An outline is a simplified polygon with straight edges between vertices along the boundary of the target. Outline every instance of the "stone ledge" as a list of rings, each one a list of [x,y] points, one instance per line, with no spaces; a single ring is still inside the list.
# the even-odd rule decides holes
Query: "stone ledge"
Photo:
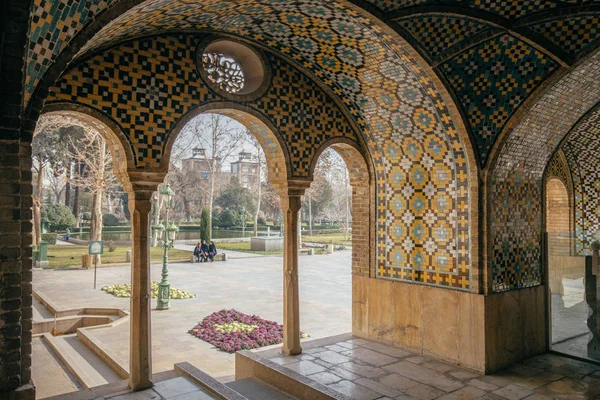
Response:
[[[298,399],[323,400],[335,399],[338,400],[349,400],[349,398],[338,392],[330,388],[287,368],[260,356],[256,353],[245,350],[236,353],[235,358],[235,362],[236,380],[248,378],[256,378]]]
[[[176,371],[198,383],[201,387],[211,392],[211,394],[215,395],[222,399],[231,400],[248,400],[247,398],[198,369],[187,362],[175,364],[175,371]]]

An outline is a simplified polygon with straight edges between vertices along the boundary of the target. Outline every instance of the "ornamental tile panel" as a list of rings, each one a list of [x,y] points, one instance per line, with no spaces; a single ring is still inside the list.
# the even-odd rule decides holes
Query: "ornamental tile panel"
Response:
[[[63,77],[51,92],[48,101],[67,101],[80,103],[99,109],[116,121],[127,136],[136,159],[137,167],[152,168],[159,166],[170,133],[175,123],[191,109],[217,101],[226,101],[208,88],[197,71],[195,51],[200,39],[189,35],[135,41],[98,55],[76,67]],[[297,177],[309,177],[310,163],[317,149],[327,140],[337,137],[347,138],[357,142],[358,138],[342,113],[330,97],[305,75],[277,57],[269,56],[268,60],[274,72],[271,84],[264,96],[252,102],[244,104],[265,115],[283,136],[288,146],[286,150],[290,157],[293,173]]]
[[[50,65],[78,32],[99,13],[107,8],[118,0],[98,0],[94,1],[84,0],[35,0],[32,10],[31,25],[29,36],[29,44],[27,54],[25,90],[25,104],[41,78],[45,73]]]
[[[568,162],[573,180],[575,215],[575,249],[577,255],[591,255],[590,242],[600,239],[600,107],[596,107],[596,110],[591,113],[572,130],[561,147]]]
[[[568,19],[555,20],[532,25],[528,27],[544,36],[556,45],[575,56],[586,50],[595,46],[600,38],[600,15],[591,15],[579,16]]]
[[[429,14],[425,15],[415,16],[396,20],[399,25],[408,30],[423,48],[433,57],[455,44],[459,43],[485,29],[491,27],[488,24],[478,21],[462,17],[452,16],[437,14]]]
[[[584,114],[600,101],[600,52],[590,57],[573,69],[558,82],[547,90],[513,130],[503,147],[495,166],[493,166],[490,199],[491,214],[489,223],[492,257],[492,289],[497,292],[539,285],[542,274],[542,196],[543,172],[561,141]]]
[[[510,35],[502,35],[474,47],[441,65],[441,69],[460,102],[462,106],[478,146],[481,159],[484,164],[500,131],[516,109],[541,82],[554,71],[558,69],[558,65],[548,57],[521,41]]]

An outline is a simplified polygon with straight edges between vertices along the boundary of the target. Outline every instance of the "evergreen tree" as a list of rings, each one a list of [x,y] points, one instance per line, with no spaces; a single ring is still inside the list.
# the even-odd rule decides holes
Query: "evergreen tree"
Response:
[[[202,210],[200,224],[200,239],[208,242],[211,240],[210,217],[210,212],[209,208],[205,207]]]

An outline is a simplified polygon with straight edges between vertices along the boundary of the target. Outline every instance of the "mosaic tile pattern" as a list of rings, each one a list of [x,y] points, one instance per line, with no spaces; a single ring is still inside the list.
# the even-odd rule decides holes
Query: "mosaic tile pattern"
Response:
[[[78,32],[100,12],[119,0],[35,0],[32,11],[31,28],[29,34],[29,44],[27,56],[25,90],[25,104],[28,101],[35,87],[50,65]]]
[[[118,122],[129,141],[135,154],[138,167],[158,167],[169,135],[174,124],[191,109],[212,102],[226,100],[209,90],[197,71],[194,53],[200,39],[190,36],[172,36],[137,41],[97,56],[82,64],[64,76],[49,96],[48,101],[68,101],[81,103],[101,110]],[[271,86],[264,96],[253,102],[244,104],[264,114],[280,131],[288,147],[293,175],[297,177],[308,177],[313,156],[319,146],[330,138],[342,137],[357,141],[357,137],[339,109],[328,95],[306,76],[274,56],[269,59],[274,72]]]
[[[448,81],[462,105],[479,148],[481,160],[484,164],[499,133],[506,122],[517,108],[538,85],[550,74],[558,68],[557,64],[548,57],[532,48],[532,47],[510,35],[502,35],[474,47],[441,65]]]
[[[541,284],[542,272],[541,263],[542,259],[541,246],[542,234],[541,217],[542,205],[541,200],[542,192],[541,181],[530,180],[524,171],[520,172],[516,171],[509,177],[501,179],[495,176],[491,183],[494,202],[491,215],[493,241],[492,245],[494,250],[492,263],[493,289],[497,292],[534,286]],[[511,207],[515,198],[519,200],[519,207]],[[507,228],[511,230],[509,235],[504,233]]]
[[[282,52],[309,69],[340,97],[363,130],[372,157],[377,165],[378,207],[378,276],[467,289],[470,285],[469,254],[469,174],[464,148],[446,105],[427,75],[416,65],[407,51],[381,32],[370,20],[358,17],[354,12],[333,2],[309,1],[291,3],[244,1],[234,4],[217,1],[195,2],[152,0],[127,13],[103,29],[82,53],[105,44],[133,36],[142,36],[160,29],[213,29],[243,36],[268,46],[275,52]]]
[[[467,38],[472,36],[485,29],[490,27],[490,25],[474,20],[460,17],[443,15],[428,14],[419,16],[404,18],[396,21],[399,25],[408,30],[423,48],[433,57],[434,57],[451,46],[461,42]]]
[[[563,5],[567,5],[572,2],[566,1],[536,0],[366,0],[374,5],[384,11],[390,11],[418,5],[457,5],[472,8],[476,10],[482,10],[493,13],[506,18],[517,18],[543,10],[548,10]]]
[[[564,158],[564,154],[560,148],[554,155],[550,161],[544,175],[545,182],[552,178],[557,178],[564,184],[565,188],[571,187],[571,174],[569,166],[566,159]]]
[[[577,55],[583,51],[595,45],[600,37],[600,15],[588,15],[562,20],[556,20],[527,26],[543,35],[556,45],[562,48],[573,55]]]
[[[381,169],[377,170],[378,198],[378,235],[379,241],[378,274],[383,277],[466,288],[470,285],[468,228],[469,224],[468,169],[463,146],[444,102],[425,73],[413,65],[409,68],[402,64],[412,64],[409,53],[388,37],[374,31],[378,28],[365,19],[355,20],[349,10],[319,2],[257,4],[249,1],[221,7],[218,1],[197,3],[169,2],[155,0],[144,4],[106,27],[97,37],[115,39],[147,34],[169,23],[178,28],[198,29],[203,27],[245,36],[266,44],[274,51],[283,52],[313,71],[346,104],[359,125],[363,126],[371,155]],[[405,246],[402,251],[406,255],[399,257],[395,251],[401,243]],[[89,49],[102,45],[102,40],[89,43]],[[413,187],[406,175],[416,177],[418,182]],[[395,215],[405,216],[399,226],[394,220]],[[386,212],[387,204],[396,206],[395,212]],[[398,186],[399,179],[407,181],[403,188]],[[444,206],[436,213],[436,201]],[[249,4],[254,6],[248,15]]]
[[[584,120],[575,127],[561,147],[567,159],[573,179],[575,214],[575,246],[576,254],[583,255],[591,254],[589,245],[591,241],[600,239],[600,112],[600,106]]]
[[[490,197],[492,214],[489,223],[490,238],[492,247],[493,291],[503,291],[538,285],[541,274],[541,238],[542,202],[541,191],[544,169],[561,141],[584,114],[600,101],[600,53],[596,53],[571,71],[545,93],[528,112],[514,129],[501,151],[496,165],[492,167],[493,182]],[[514,210],[519,210],[519,224],[515,223]],[[523,264],[521,260],[534,260],[530,265]],[[530,226],[522,226],[525,221],[530,221]],[[512,251],[516,257],[508,256]],[[511,276],[519,279],[510,281]],[[521,189],[515,191],[515,185]]]
[[[417,65],[408,51],[380,30],[378,25],[334,1],[315,1],[281,2],[246,0],[234,3],[215,0],[201,2],[182,0],[175,1],[149,0],[107,25],[81,53],[133,37],[142,36],[170,29],[217,30],[240,36],[269,47],[272,51],[284,54],[308,69],[342,101],[363,131],[372,157],[380,168],[376,171],[378,192],[378,238],[381,245],[378,251],[379,276],[468,289],[470,285],[469,256],[469,171],[464,147],[449,111],[432,81]],[[141,143],[143,163],[152,163],[152,155],[161,144],[157,143]],[[404,258],[388,255],[402,243],[406,249]],[[402,215],[404,234],[400,235],[393,215]],[[406,175],[412,176],[402,189],[395,182]],[[396,207],[393,213],[385,211],[392,202]],[[435,211],[438,203],[443,205],[440,211]]]

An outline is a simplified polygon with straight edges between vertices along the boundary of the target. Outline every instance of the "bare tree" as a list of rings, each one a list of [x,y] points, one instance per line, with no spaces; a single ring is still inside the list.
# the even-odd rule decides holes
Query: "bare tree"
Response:
[[[60,116],[43,116],[38,119],[32,144],[33,169],[37,174],[36,183],[34,187],[33,212],[33,243],[38,247],[41,240],[41,207],[44,196],[44,189],[43,184],[46,173],[46,167],[53,166],[57,172],[64,161],[66,150],[63,135],[60,131],[63,128],[71,126],[71,118],[64,118]]]
[[[263,181],[262,177],[267,174],[263,174],[263,169],[266,168],[266,158],[263,150],[261,145],[255,137],[248,132],[247,136],[249,143],[253,146],[255,153],[253,156],[253,160],[257,163],[257,176],[255,186],[256,184],[256,210],[254,214],[254,224],[253,235],[255,238],[258,234],[258,220],[261,209],[262,191]]]
[[[51,191],[52,197],[52,202],[56,204],[60,204],[64,192],[66,195],[66,183],[64,171],[62,171],[60,167],[56,167],[51,169],[47,168],[45,171],[45,177],[44,179],[47,184],[45,186]]]
[[[113,172],[112,158],[106,143],[98,131],[88,125],[83,125],[83,137],[75,144],[71,138],[70,147],[72,151],[72,158],[86,166],[84,174],[75,176],[73,182],[80,187],[88,190],[92,195],[92,204],[90,230],[90,241],[98,241],[102,240],[102,230],[103,226],[102,211],[102,202],[103,196],[110,189],[118,186],[118,181]]]
[[[222,165],[242,144],[246,134],[244,130],[238,129],[230,118],[217,114],[212,114],[208,113],[207,117],[194,119],[189,126],[197,142],[196,143],[208,151],[209,157],[206,164],[208,171],[208,175],[206,180],[200,180],[199,190],[203,191],[206,196],[206,202],[210,212],[209,227],[212,232],[212,216],[215,198],[220,185],[224,183],[221,178],[222,172]]]

